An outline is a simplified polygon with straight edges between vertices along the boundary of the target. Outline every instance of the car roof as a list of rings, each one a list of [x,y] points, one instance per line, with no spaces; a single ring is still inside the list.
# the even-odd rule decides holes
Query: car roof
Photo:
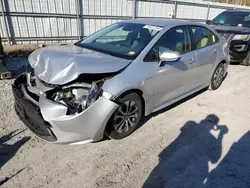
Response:
[[[223,12],[232,12],[239,13],[243,12],[250,13],[250,10],[227,10]]]
[[[205,25],[200,23],[183,20],[169,19],[136,19],[134,20],[130,20],[122,21],[120,22],[131,23],[135,23],[149,25],[164,27],[171,25],[171,26],[176,25],[203,25],[203,26]]]

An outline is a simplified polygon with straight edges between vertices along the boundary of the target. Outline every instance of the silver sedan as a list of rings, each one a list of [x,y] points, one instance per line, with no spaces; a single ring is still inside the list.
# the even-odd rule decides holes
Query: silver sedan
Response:
[[[114,139],[121,139],[129,135],[138,128],[143,117],[168,106],[202,89],[209,87],[213,90],[219,88],[227,72],[229,62],[228,55],[228,43],[221,38],[217,32],[205,25],[186,21],[168,20],[138,20],[121,22],[111,25],[72,45],[46,47],[35,51],[29,56],[30,67],[27,73],[20,75],[15,81],[12,88],[15,98],[15,108],[18,115],[29,129],[40,137],[50,142],[66,144],[78,144],[101,140],[105,136]]]

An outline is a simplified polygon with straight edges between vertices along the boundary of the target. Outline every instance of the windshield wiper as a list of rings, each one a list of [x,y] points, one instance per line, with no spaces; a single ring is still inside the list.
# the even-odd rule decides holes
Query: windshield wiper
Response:
[[[234,26],[234,27],[238,25],[236,24],[225,24],[223,25],[230,26]]]
[[[234,24],[230,24],[226,23],[227,24],[219,23],[211,23],[214,25],[221,25],[228,26],[232,26],[236,27],[238,25]]]
[[[212,22],[211,24],[216,25],[223,25],[225,24]]]

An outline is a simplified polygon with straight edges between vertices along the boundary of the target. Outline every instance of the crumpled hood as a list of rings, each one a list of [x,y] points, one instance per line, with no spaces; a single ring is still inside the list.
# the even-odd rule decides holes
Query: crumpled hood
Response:
[[[90,74],[109,73],[116,72],[127,66],[132,61],[97,52],[83,48],[73,45],[67,45],[63,46],[52,46],[44,48],[39,49],[33,52],[29,57],[29,62],[35,73],[38,77],[40,79],[47,83],[51,84],[62,85],[74,80],[81,74],[85,73]]]
[[[212,27],[218,32],[221,33],[239,34],[250,34],[250,28],[244,27],[229,26],[221,25],[209,25]]]

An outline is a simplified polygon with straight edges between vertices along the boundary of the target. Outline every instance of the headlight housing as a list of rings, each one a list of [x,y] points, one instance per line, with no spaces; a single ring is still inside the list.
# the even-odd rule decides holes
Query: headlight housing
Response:
[[[248,41],[250,39],[250,35],[235,35],[233,39],[234,40],[239,40]]]
[[[101,88],[103,84],[103,82],[92,82],[92,84],[84,83],[78,83],[72,84],[68,86],[63,86],[63,87],[48,91],[46,94],[47,98],[64,105],[68,107],[67,115],[74,115],[80,113],[89,107],[101,96],[109,100],[112,100],[113,96],[113,95],[109,93],[102,90]]]
[[[77,83],[67,86],[62,87],[62,88],[55,91],[51,97],[51,99],[64,105],[68,107],[68,110],[67,115],[70,115],[77,114],[83,111],[93,104],[101,95],[102,93],[101,85],[99,84],[97,85],[94,81],[92,84],[82,83]]]

